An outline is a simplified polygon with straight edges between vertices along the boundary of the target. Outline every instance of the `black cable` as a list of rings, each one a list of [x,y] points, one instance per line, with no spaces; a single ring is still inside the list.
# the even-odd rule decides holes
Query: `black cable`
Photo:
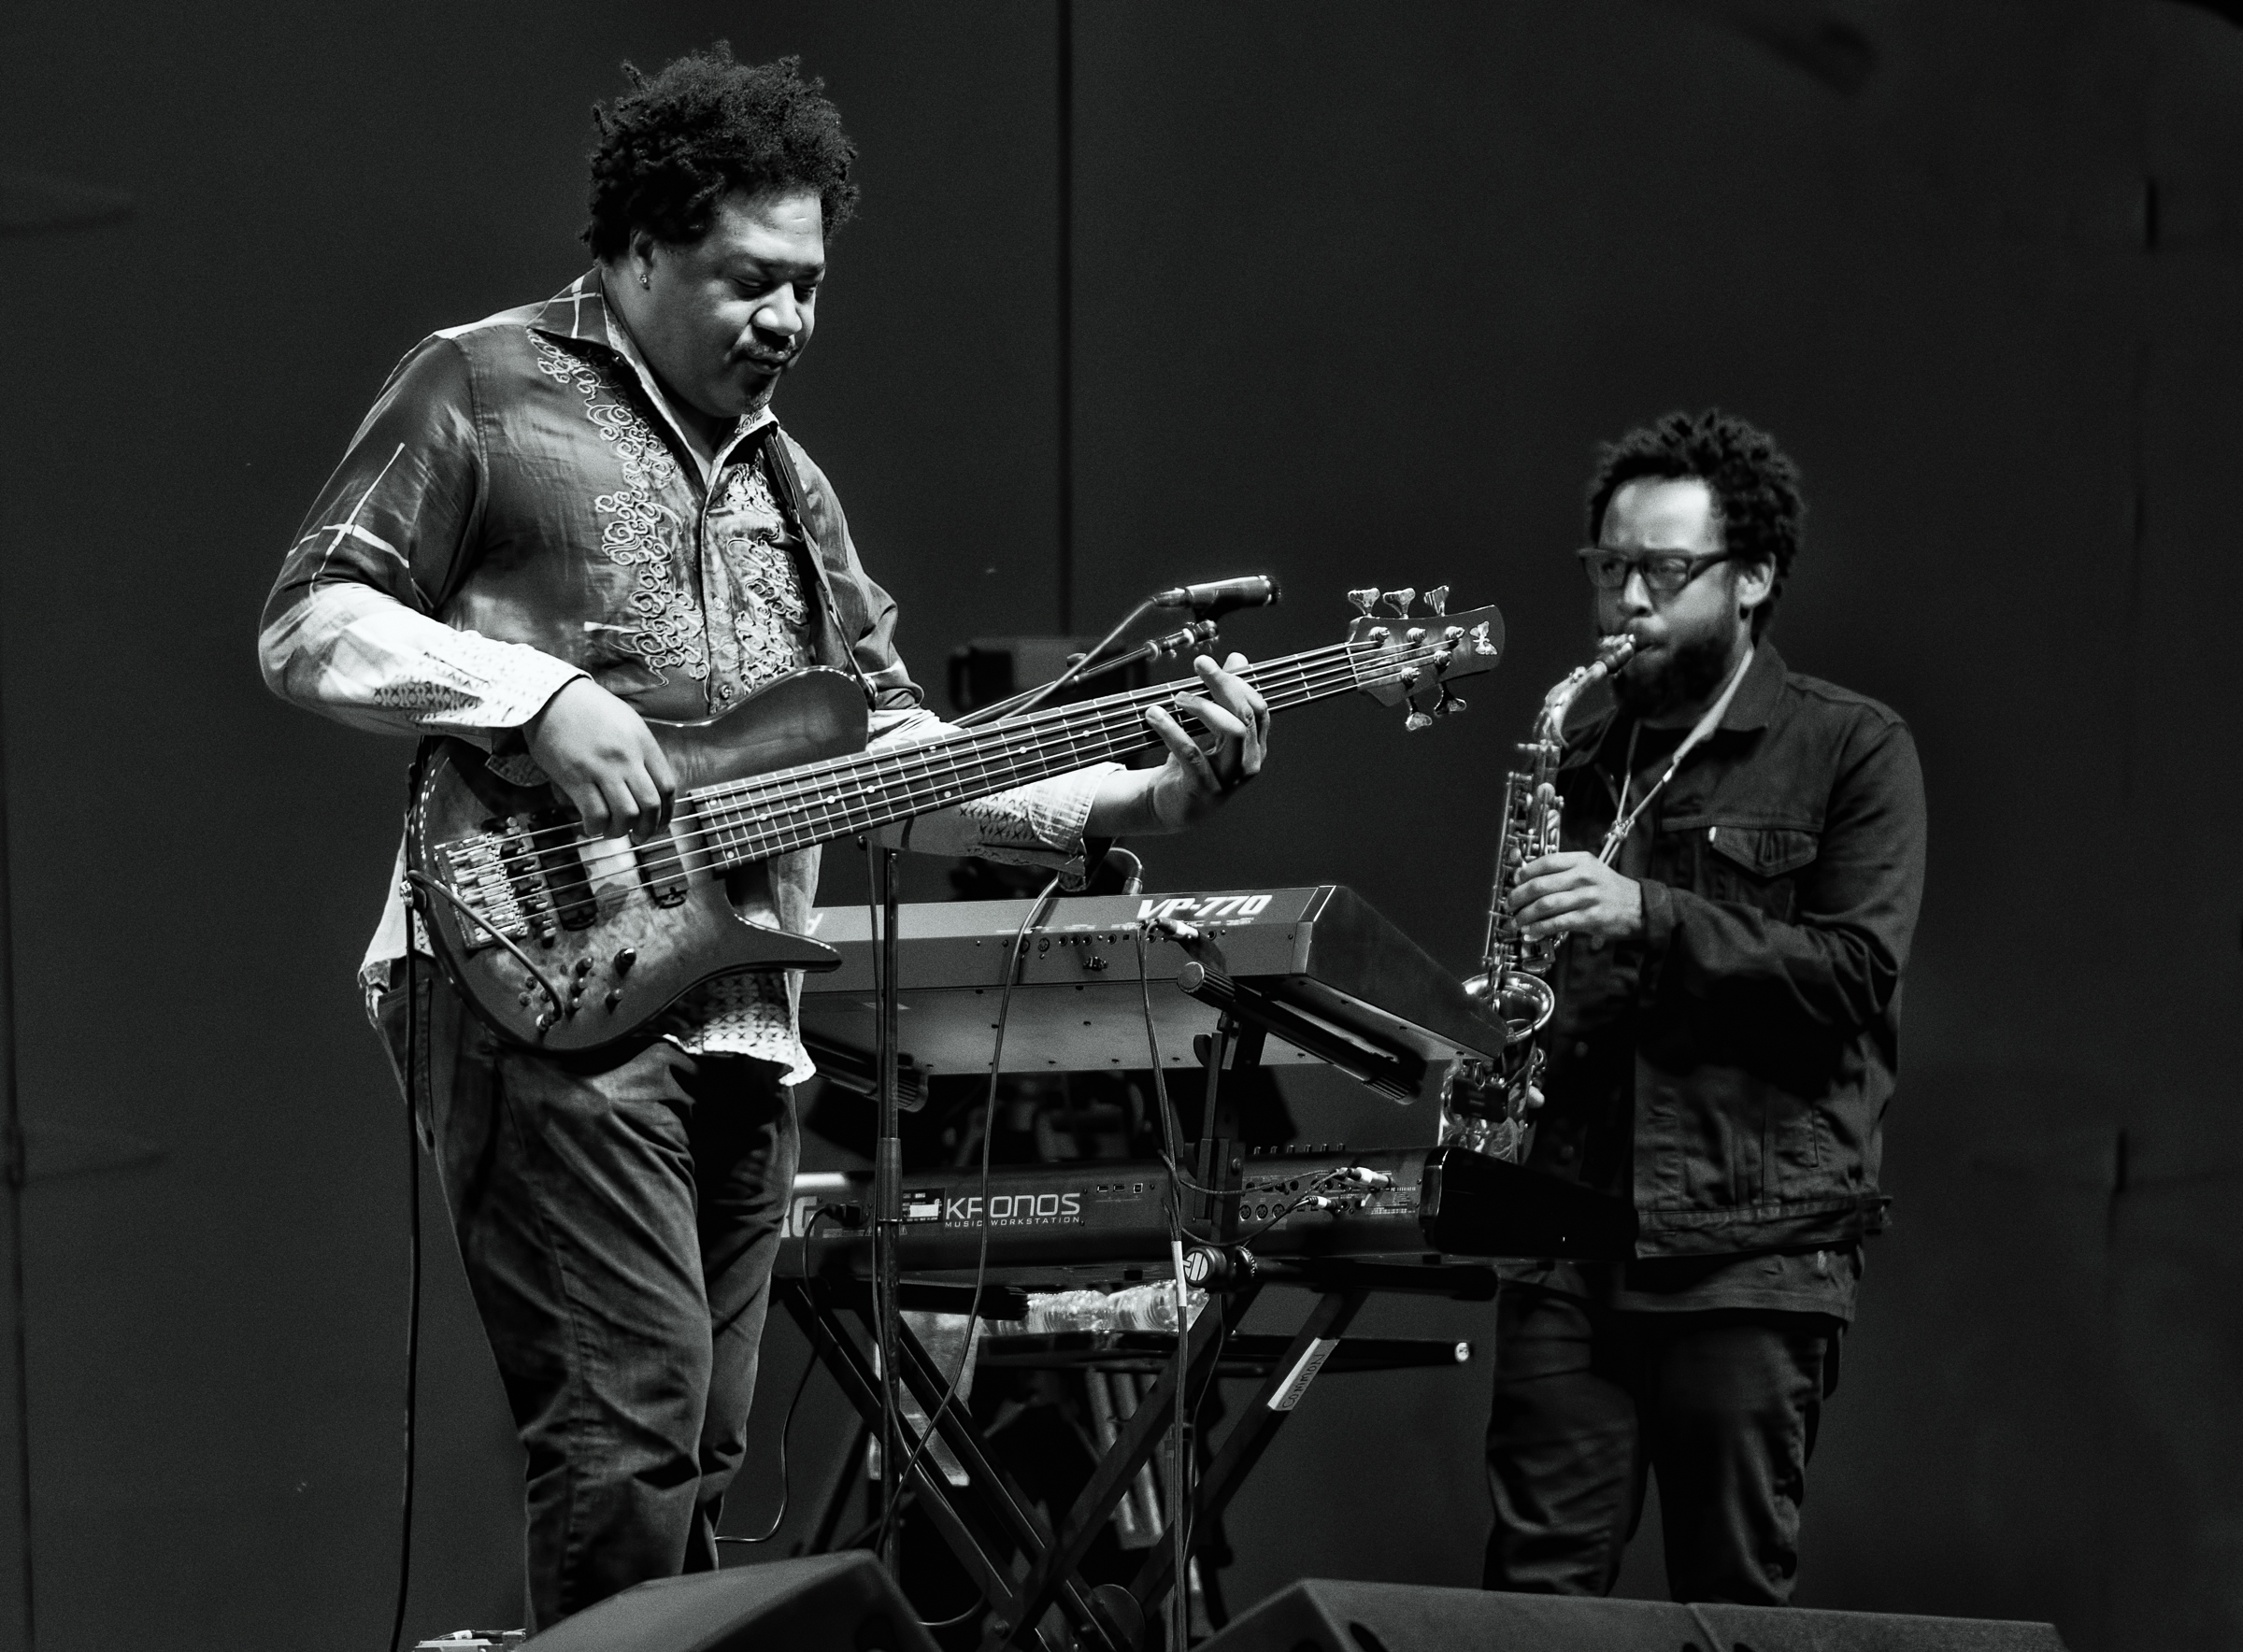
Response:
[[[894,1559],[887,1551],[888,1537],[902,1482],[891,1473],[899,1456],[900,1407],[893,1334],[896,1306],[889,1288],[889,1257],[896,1238],[880,1203],[880,1161],[888,1144],[879,1132],[887,1123],[885,1098],[893,1082],[893,1050],[890,1045],[890,1018],[885,1010],[893,983],[887,979],[883,928],[887,882],[870,834],[858,838],[866,857],[869,956],[876,1010],[876,1100],[882,1109],[876,1130],[872,1211],[874,1345],[879,1364],[881,1402],[880,1458],[883,1502],[873,1551],[887,1565]],[[893,860],[884,870],[893,876]]]
[[[1204,1186],[1182,1171],[1174,1154],[1173,1143],[1180,1133],[1168,1099],[1150,997],[1143,924],[1133,929],[1139,976],[1141,1002],[1162,1124],[1163,1144],[1159,1155],[1178,1189],[1221,1198],[1236,1190]],[[1314,1177],[1308,1189],[1256,1228],[1226,1243],[1219,1233],[1205,1235],[1193,1232],[1180,1214],[1180,1200],[1171,1206],[1172,1220],[1179,1230],[1179,1236],[1207,1245],[1246,1244],[1266,1232],[1279,1222],[1336,1185],[1336,1178],[1345,1177],[1344,1168]]]
[[[1150,994],[1143,923],[1133,927],[1142,1009],[1161,1123],[1163,1160],[1173,1180],[1169,1210],[1174,1238],[1194,1237],[1181,1215],[1181,1189],[1224,1196],[1230,1190],[1204,1188],[1182,1173],[1172,1149],[1179,1132],[1167,1092]],[[1183,1431],[1179,1426],[1171,1518],[1180,1538],[1173,1588],[1176,1592],[1180,1631],[1189,1631],[1190,1552],[1196,1528],[1195,1464],[1184,1461]],[[1333,1171],[1312,1179],[1309,1188],[1264,1223],[1232,1242],[1242,1246],[1258,1237],[1325,1190],[1345,1171]],[[1220,1319],[1214,1362],[1197,1403],[1190,1406],[1191,1428],[1195,1432],[1201,1417],[1220,1380],[1220,1360],[1228,1337],[1228,1323]],[[1178,1407],[1179,1425],[1185,1417],[1188,1373],[1185,1358],[1190,1331],[1183,1302],[1179,1303]],[[1219,1235],[1204,1242],[1222,1244]]]
[[[979,1196],[980,1218],[975,1281],[968,1307],[967,1341],[941,1401],[928,1416],[927,1429],[893,1483],[898,1494],[889,1507],[894,1507],[910,1473],[936,1435],[936,1418],[952,1404],[973,1352],[973,1327],[985,1280],[990,1230],[989,1189],[1002,1052],[1015,984],[1024,954],[1026,937],[1059,889],[1061,878],[1055,874],[1032,903],[1017,929],[1007,954],[993,1043],[990,1085],[985,1104]],[[889,1513],[883,1512],[883,1533]]]
[[[796,1410],[818,1362],[815,1348],[806,1354],[805,1367],[784,1416],[779,1446],[779,1465],[781,1481],[781,1496],[778,1509],[766,1530],[758,1536],[736,1536],[718,1535],[714,1541],[720,1544],[758,1545],[768,1542],[776,1535],[785,1517],[791,1495],[788,1446],[789,1436]]]
[[[403,1438],[404,1460],[398,1579],[390,1652],[399,1652],[409,1595],[415,1475],[418,1350],[421,1288],[421,1247],[420,1197],[420,1144],[415,1103],[419,1065],[418,991],[409,912],[404,973],[407,1005],[406,1060],[403,1089],[408,1152],[408,1233],[409,1273]]]
[[[1190,1322],[1187,1285],[1182,1271],[1182,1244],[1188,1231],[1182,1212],[1184,1177],[1174,1153],[1179,1132],[1167,1092],[1150,1002],[1145,946],[1145,923],[1132,927],[1142,1009],[1161,1123],[1163,1159],[1170,1174],[1170,1196],[1167,1202],[1173,1251],[1177,1268],[1176,1389],[1169,1519],[1177,1548],[1172,1588],[1173,1634],[1170,1639],[1179,1651],[1189,1643],[1188,1574],[1190,1531],[1186,1516],[1193,1501],[1191,1428],[1197,1415],[1188,1416]],[[1212,1109],[1216,1100],[1212,1089],[1207,1105]]]
[[[920,1619],[921,1627],[931,1631],[953,1627],[980,1613],[989,1609],[987,1602],[977,1593],[974,1602],[963,1611],[950,1617],[935,1620]]]
[[[412,887],[435,892],[450,903],[505,948],[520,962],[546,997],[556,1016],[564,1009],[564,1002],[557,990],[520,946],[503,933],[483,924],[481,918],[463,897],[441,882],[421,872],[408,869],[405,875],[406,881]],[[463,931],[464,936],[474,931]]]

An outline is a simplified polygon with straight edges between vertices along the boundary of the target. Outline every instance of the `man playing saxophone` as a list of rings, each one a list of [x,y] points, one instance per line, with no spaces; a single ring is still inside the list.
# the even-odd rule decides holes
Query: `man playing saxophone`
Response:
[[[1921,773],[1907,727],[1879,703],[1788,669],[1766,633],[1799,543],[1803,508],[1794,468],[1763,432],[1712,411],[1672,415],[1604,449],[1590,491],[1585,569],[1598,636],[1635,642],[1602,706],[1580,703],[1556,772],[1563,847],[1520,868],[1509,908],[1525,942],[1559,941],[1531,1166],[1632,1199],[1641,1232],[1627,1264],[1507,1263],[1486,1453],[1495,1517],[1483,1579],[1489,1588],[1579,1594],[1610,1590],[1655,1471],[1674,1598],[1780,1605],[1793,1587],[1807,1463],[1856,1299],[1864,1239],[1882,1227],[1881,1120],[1894,1083],[1900,982],[1920,903],[1926,824]]]

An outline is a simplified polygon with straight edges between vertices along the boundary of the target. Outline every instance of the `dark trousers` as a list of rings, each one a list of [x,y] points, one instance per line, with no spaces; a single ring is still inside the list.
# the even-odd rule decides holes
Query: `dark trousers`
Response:
[[[1744,1310],[1676,1313],[1610,1311],[1534,1287],[1506,1286],[1498,1298],[1494,1394],[1486,1453],[1495,1519],[1486,1556],[1483,1587],[1528,1592],[1606,1595],[1619,1579],[1623,1553],[1639,1522],[1649,1474],[1657,1474],[1669,1588],[1675,1600],[1786,1605],[1797,1569],[1801,1502],[1822,1403],[1836,1385],[1837,1322],[1826,1316]]]
[[[565,1064],[499,1044],[421,960],[411,1033],[423,1140],[433,1144],[462,1260],[525,1450],[529,1627],[539,1630],[639,1581],[716,1567],[715,1521],[740,1462],[780,1224],[798,1155],[793,1099],[770,1064],[737,1057],[695,1057],[660,1040],[608,1060]],[[377,1001],[375,1017],[402,1070],[408,1034],[402,985]]]

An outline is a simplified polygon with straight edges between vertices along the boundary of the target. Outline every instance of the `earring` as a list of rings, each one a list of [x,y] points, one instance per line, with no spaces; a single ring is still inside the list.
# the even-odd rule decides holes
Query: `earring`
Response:
[[[643,290],[650,291],[650,277],[643,271],[640,277],[640,284]]]

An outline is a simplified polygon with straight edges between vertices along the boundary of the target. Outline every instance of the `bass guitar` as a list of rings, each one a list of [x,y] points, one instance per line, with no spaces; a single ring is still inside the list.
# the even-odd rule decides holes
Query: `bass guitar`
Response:
[[[721,716],[694,723],[648,722],[679,777],[670,827],[641,844],[621,836],[588,842],[574,811],[524,758],[493,759],[466,741],[441,739],[423,756],[407,832],[407,878],[441,966],[476,1012],[503,1037],[545,1052],[579,1054],[632,1035],[693,988],[717,976],[758,969],[832,970],[839,955],[813,940],[740,919],[727,896],[726,876],[736,869],[1157,745],[1142,715],[1151,705],[1165,706],[1196,739],[1208,734],[1174,702],[1197,680],[1147,687],[875,753],[867,751],[868,710],[855,681],[836,670],[810,668],[771,681]],[[1393,706],[1408,703],[1411,729],[1464,706],[1448,683],[1494,667],[1504,640],[1496,608],[1445,615],[1445,587],[1425,594],[1432,612],[1409,619],[1415,591],[1350,592],[1361,613],[1339,644],[1252,664],[1241,673],[1277,710],[1358,690]]]

